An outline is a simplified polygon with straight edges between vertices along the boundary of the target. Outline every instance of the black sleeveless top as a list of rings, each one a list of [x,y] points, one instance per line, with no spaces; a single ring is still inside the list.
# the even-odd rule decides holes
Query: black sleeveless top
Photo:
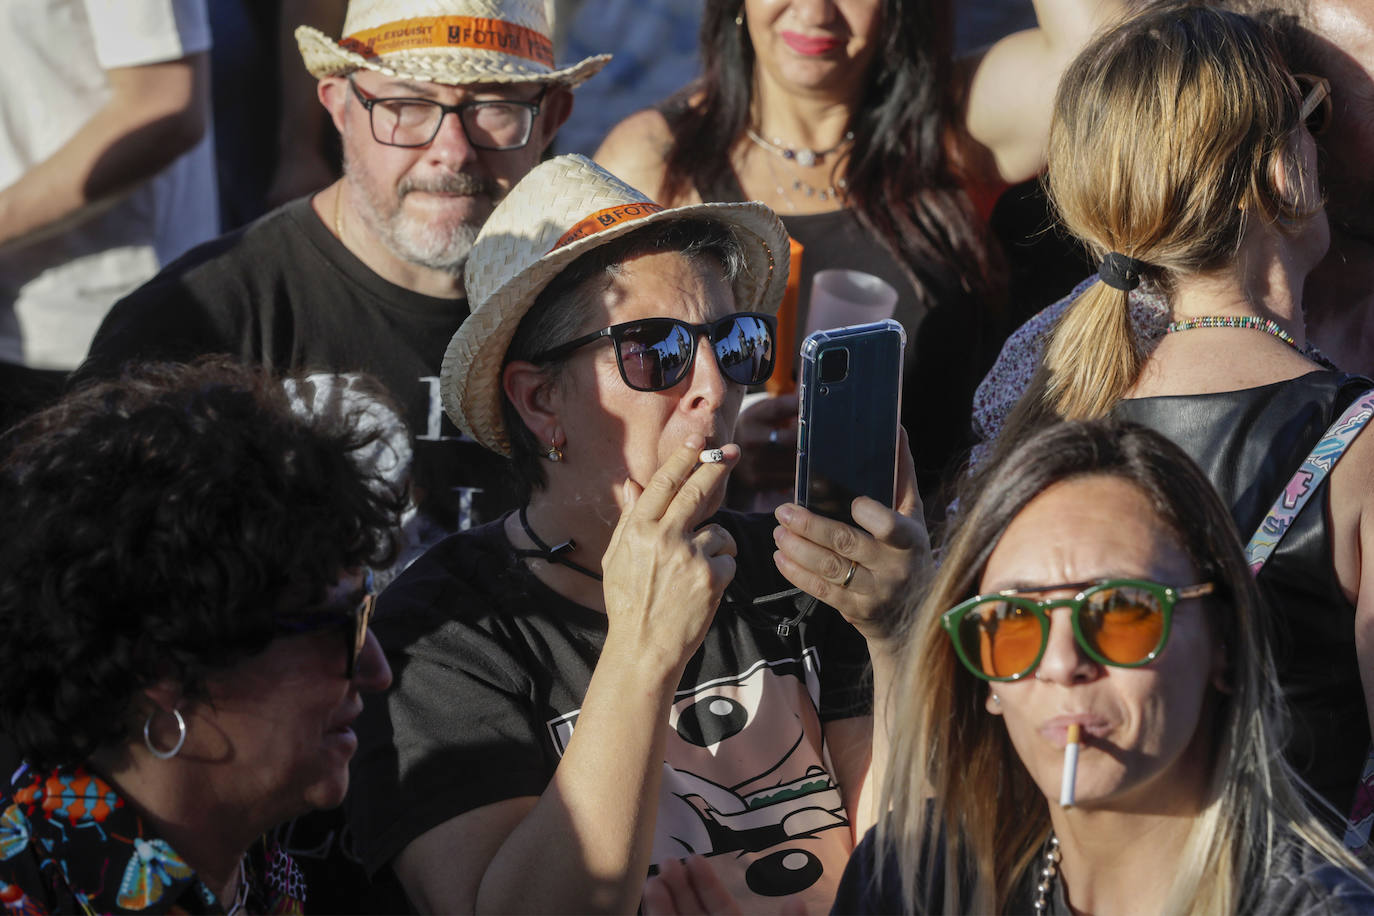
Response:
[[[1301,776],[1342,814],[1348,812],[1369,746],[1370,734],[1354,639],[1354,607],[1341,591],[1334,568],[1328,517],[1329,481],[1325,479],[1258,576],[1262,591],[1274,612],[1271,639],[1280,679],[1291,710],[1292,730],[1287,755]],[[1212,394],[1124,399],[1112,410],[1115,417],[1155,428],[1183,448],[1201,467],[1231,509],[1243,543],[1248,540],[1316,442],[1343,410],[1374,383],[1364,377],[1323,370],[1272,385]]]
[[[853,210],[843,209],[822,214],[778,214],[789,235],[803,247],[793,352],[799,352],[805,330],[813,278],[817,272],[829,269],[853,269],[880,277],[899,292],[893,318],[903,325],[908,338],[904,370],[902,419],[909,436],[919,486],[928,517],[941,505],[937,495],[942,483],[951,477],[973,443],[971,419],[973,393],[996,357],[1002,341],[997,328],[978,320],[980,310],[963,294],[930,304],[922,302],[909,275],[889,250],[864,227]],[[728,170],[715,186],[697,189],[704,202],[739,202],[747,199],[733,171]],[[672,125],[674,110],[666,104],[659,109]]]

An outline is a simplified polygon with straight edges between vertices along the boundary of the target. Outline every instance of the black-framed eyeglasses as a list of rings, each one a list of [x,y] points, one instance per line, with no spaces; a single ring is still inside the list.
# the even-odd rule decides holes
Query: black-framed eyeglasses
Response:
[[[1040,601],[1013,590],[976,596],[943,613],[942,622],[962,663],[974,676],[987,681],[1018,681],[1038,667],[1047,646],[1050,626],[1049,610],[1068,607],[1075,640],[1087,655],[1100,664],[1117,667],[1140,667],[1154,660],[1164,648],[1170,632],[1173,608],[1178,601],[1214,593],[1213,582],[1175,588],[1146,580],[1114,579],[1052,586],[1033,590],[1037,592],[1079,589],[1075,597]]]
[[[529,142],[535,118],[540,110],[547,86],[532,101],[478,100],[449,105],[431,99],[398,97],[367,97],[350,77],[348,82],[360,104],[368,111],[372,135],[377,142],[389,146],[412,148],[427,146],[435,139],[446,114],[457,115],[469,144],[478,150],[507,151],[522,148]]]
[[[776,321],[773,315],[741,311],[707,323],[695,324],[673,318],[655,317],[613,325],[537,354],[530,361],[538,363],[554,361],[603,338],[613,340],[620,375],[627,386],[635,390],[651,392],[672,388],[686,377],[694,361],[698,340],[705,335],[710,342],[718,365],[725,379],[747,386],[759,385],[771,376],[775,360]]]
[[[375,602],[373,573],[369,570],[365,573],[363,587],[364,595],[352,610],[330,609],[277,615],[274,621],[274,628],[282,634],[295,635],[338,627],[345,632],[347,648],[345,678],[351,680],[355,674],[357,660],[361,654],[366,643],[368,628],[374,612]]]
[[[1330,82],[1325,78],[1309,74],[1294,74],[1294,78],[1303,94],[1300,109],[1300,116],[1313,136],[1323,133],[1330,125],[1332,118],[1332,104]]]

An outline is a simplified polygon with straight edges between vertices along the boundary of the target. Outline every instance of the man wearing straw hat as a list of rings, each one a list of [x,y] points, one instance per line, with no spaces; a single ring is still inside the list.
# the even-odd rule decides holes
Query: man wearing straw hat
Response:
[[[462,270],[473,238],[498,200],[535,164],[572,108],[572,89],[605,65],[606,55],[555,68],[544,0],[351,0],[340,41],[304,25],[295,33],[306,68],[318,79],[318,96],[342,137],[345,177],[316,195],[290,203],[243,229],[197,248],[117,304],[97,334],[81,376],[108,375],[129,359],[182,359],[219,351],[276,369],[318,373],[322,396],[363,397],[357,373],[378,378],[409,424],[413,456],[397,455],[396,467],[410,466],[417,510],[406,518],[410,545],[402,564],[439,537],[497,516],[514,499],[493,458],[443,418],[437,380],[444,346],[468,314]]]

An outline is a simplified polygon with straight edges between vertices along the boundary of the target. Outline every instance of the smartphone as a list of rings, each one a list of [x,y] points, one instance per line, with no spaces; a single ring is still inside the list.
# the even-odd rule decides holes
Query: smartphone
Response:
[[[890,507],[894,504],[903,367],[906,333],[898,321],[890,320],[814,332],[806,338],[801,349],[796,484],[796,501],[821,515],[854,524],[850,509],[854,497],[866,495]]]

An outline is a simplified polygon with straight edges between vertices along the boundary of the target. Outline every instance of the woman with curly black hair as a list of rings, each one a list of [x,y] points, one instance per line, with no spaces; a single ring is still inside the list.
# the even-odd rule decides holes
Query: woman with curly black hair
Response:
[[[7,908],[53,912],[177,909],[189,912],[277,912],[299,907],[305,896],[291,860],[258,839],[274,825],[311,808],[337,806],[345,794],[356,739],[350,726],[362,709],[361,692],[385,689],[391,672],[367,626],[371,611],[367,566],[389,561],[403,493],[365,471],[358,451],[377,441],[347,409],[314,413],[292,410],[302,393],[252,369],[211,360],[191,366],[150,366],[79,391],[0,438],[0,499],[7,523],[0,554],[0,729],[15,742],[26,763],[0,798],[0,895]]]

